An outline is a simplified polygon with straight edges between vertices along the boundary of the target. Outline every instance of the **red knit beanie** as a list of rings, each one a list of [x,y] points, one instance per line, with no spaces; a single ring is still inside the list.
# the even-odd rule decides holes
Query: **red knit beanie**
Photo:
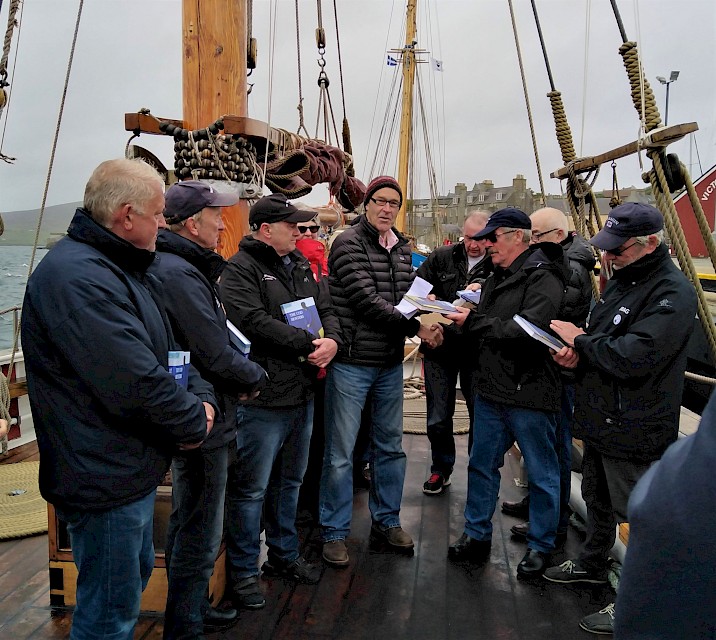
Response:
[[[402,206],[403,196],[401,188],[397,181],[393,177],[387,176],[378,176],[369,183],[367,187],[364,199],[364,207],[375,192],[383,188],[390,188],[394,190],[399,194],[401,204]]]

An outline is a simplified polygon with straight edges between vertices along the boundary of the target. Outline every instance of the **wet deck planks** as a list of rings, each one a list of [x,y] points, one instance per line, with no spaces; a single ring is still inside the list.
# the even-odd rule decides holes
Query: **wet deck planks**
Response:
[[[423,496],[421,486],[429,470],[429,444],[426,436],[410,435],[403,440],[408,462],[402,514],[403,526],[416,540],[416,552],[413,559],[369,550],[370,519],[365,490],[355,493],[353,531],[348,543],[352,563],[344,570],[325,569],[321,582],[316,586],[294,585],[281,579],[263,580],[267,603],[265,610],[242,612],[238,624],[228,631],[208,637],[232,640],[240,638],[288,640],[446,639],[557,640],[590,636],[578,629],[579,618],[604,606],[613,597],[607,588],[577,589],[540,582],[532,584],[516,580],[515,569],[526,548],[510,538],[509,528],[518,521],[496,511],[492,556],[488,565],[476,568],[453,565],[446,560],[447,545],[461,533],[466,492],[467,436],[458,436],[458,460],[452,483],[444,496]],[[68,639],[71,613],[50,611],[46,536],[40,536],[0,543],[0,637],[21,640]],[[517,460],[508,454],[503,472],[501,499],[518,499],[521,493],[512,480],[518,473]],[[143,617],[136,629],[135,639],[159,639],[162,634],[162,619]],[[554,558],[558,562],[575,553],[580,543],[576,533],[570,530],[566,551]],[[307,552],[316,559],[321,549],[313,531],[305,531]]]

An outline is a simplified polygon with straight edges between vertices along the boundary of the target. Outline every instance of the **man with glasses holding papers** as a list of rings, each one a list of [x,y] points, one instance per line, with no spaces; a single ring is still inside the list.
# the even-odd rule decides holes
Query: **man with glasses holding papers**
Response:
[[[566,278],[562,248],[551,243],[530,246],[531,220],[525,213],[515,208],[507,208],[493,213],[484,229],[472,237],[485,240],[495,269],[483,285],[479,305],[474,312],[462,310],[447,317],[462,325],[474,364],[475,395],[473,437],[468,473],[468,488],[464,533],[447,551],[452,561],[487,562],[490,555],[492,531],[491,520],[496,506],[504,455],[516,440],[526,461],[531,487],[530,526],[527,552],[517,567],[518,575],[527,578],[541,575],[547,565],[554,542],[559,513],[559,469],[555,446],[555,434],[560,405],[561,383],[559,373],[547,347],[529,336],[512,317],[518,314],[544,331],[558,314],[563,302]]]
[[[663,217],[656,208],[640,203],[626,203],[612,209],[603,229],[590,242],[603,251],[613,274],[602,296],[590,314],[586,330],[571,323],[554,320],[550,326],[568,346],[554,355],[555,363],[575,371],[577,380],[573,432],[584,444],[582,491],[588,514],[587,540],[579,557],[547,570],[543,576],[549,581],[566,584],[607,583],[608,555],[615,541],[615,524],[627,521],[627,501],[636,482],[677,437],[686,360],[686,345],[693,330],[697,304],[693,287],[673,263],[663,242]],[[611,633],[614,617],[614,604],[586,617],[579,624],[585,630],[600,634]]]

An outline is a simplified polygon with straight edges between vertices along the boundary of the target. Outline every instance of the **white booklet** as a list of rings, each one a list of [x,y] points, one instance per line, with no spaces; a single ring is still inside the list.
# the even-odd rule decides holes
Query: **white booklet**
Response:
[[[554,351],[559,351],[566,346],[560,339],[549,334],[521,316],[516,314],[512,318],[529,336],[547,346]]]
[[[229,337],[231,346],[245,357],[249,355],[251,346],[251,342],[231,321],[227,319],[226,324],[229,331]]]

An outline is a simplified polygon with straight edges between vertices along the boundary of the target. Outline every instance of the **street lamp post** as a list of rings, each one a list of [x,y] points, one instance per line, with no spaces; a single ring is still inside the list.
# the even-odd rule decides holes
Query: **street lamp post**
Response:
[[[670,76],[668,80],[662,76],[657,76],[657,80],[662,84],[666,85],[665,117],[664,126],[668,125],[668,117],[669,95],[669,85],[677,80],[680,72],[678,71],[671,71]]]

